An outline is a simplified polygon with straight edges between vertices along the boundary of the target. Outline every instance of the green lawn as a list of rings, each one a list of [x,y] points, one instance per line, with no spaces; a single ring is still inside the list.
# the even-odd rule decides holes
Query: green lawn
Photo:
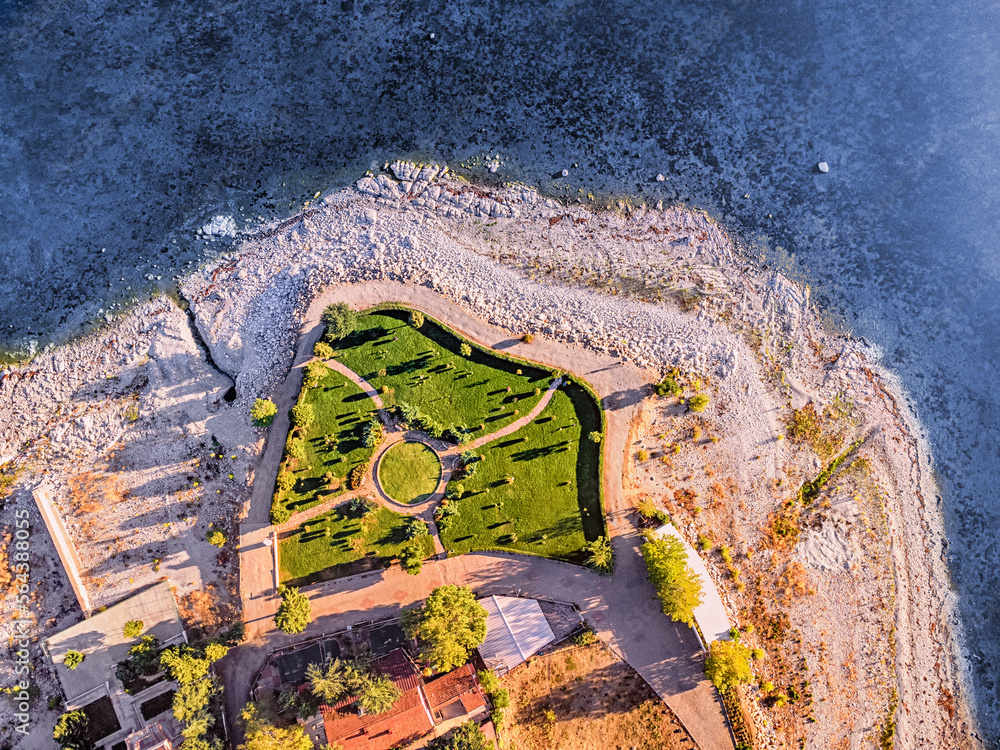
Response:
[[[544,392],[552,378],[550,371],[511,363],[473,347],[468,358],[461,355],[460,348],[463,341],[427,319],[419,330],[408,324],[408,312],[392,310],[360,315],[354,333],[336,344],[339,360],[382,392],[384,386],[393,390],[382,397],[388,407],[405,403],[417,408],[444,427],[463,426],[471,430],[471,439],[494,432],[527,413],[536,405],[541,396],[534,393],[536,389]]]
[[[436,454],[427,446],[417,441],[409,441],[394,445],[386,451],[379,463],[379,480],[384,491],[393,499],[401,503],[414,504],[423,502],[432,495],[440,480],[442,467]]]
[[[339,507],[299,525],[279,541],[280,574],[283,583],[296,586],[336,578],[385,566],[408,544],[403,533],[407,517],[382,507],[364,518],[351,517],[348,508],[349,502]],[[419,537],[425,558],[434,554],[433,539],[429,536]]]
[[[289,462],[297,481],[293,488],[284,495],[284,502],[294,513],[315,505],[326,498],[342,494],[346,489],[345,479],[353,467],[368,463],[374,450],[365,447],[362,435],[363,425],[377,416],[373,402],[360,388],[339,373],[329,369],[315,388],[304,387],[298,402],[311,404],[315,411],[315,421],[305,430],[306,459],[299,462]],[[323,477],[328,471],[341,480],[341,487],[334,491],[327,489]],[[328,436],[336,438],[337,443],[325,444]],[[288,461],[287,440],[282,466]]]
[[[583,559],[583,544],[605,534],[599,482],[600,446],[589,439],[590,432],[601,430],[600,410],[593,399],[581,386],[572,383],[559,389],[539,416],[530,424],[513,434],[482,447],[482,458],[471,477],[453,479],[449,484],[449,493],[463,485],[463,498],[457,501],[460,512],[441,533],[442,543],[452,553],[501,548],[579,562]],[[508,475],[514,478],[513,485],[506,482]]]

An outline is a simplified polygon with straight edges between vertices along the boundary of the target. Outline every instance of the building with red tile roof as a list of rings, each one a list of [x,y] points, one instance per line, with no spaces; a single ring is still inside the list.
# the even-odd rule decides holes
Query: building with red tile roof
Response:
[[[467,664],[426,684],[424,690],[427,701],[436,723],[462,717],[471,717],[478,712],[486,713],[487,702],[479,686],[473,665]]]
[[[334,706],[320,706],[327,743],[341,745],[344,750],[388,750],[405,745],[431,732],[437,725],[450,724],[459,719],[465,721],[487,713],[487,702],[478,684],[474,668],[469,663],[426,684],[402,650],[398,649],[372,663],[374,671],[391,679],[403,693],[389,712],[375,715],[362,713],[354,698],[346,698]]]

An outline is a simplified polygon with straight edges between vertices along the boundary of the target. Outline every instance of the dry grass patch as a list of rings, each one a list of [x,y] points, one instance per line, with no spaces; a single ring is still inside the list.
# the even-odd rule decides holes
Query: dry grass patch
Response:
[[[599,643],[579,648],[568,644],[548,655],[535,658],[503,678],[502,683],[510,692],[511,702],[502,736],[502,746],[526,750],[610,750],[614,748],[635,748],[643,750],[670,750],[695,747],[692,740],[670,711],[635,671]]]

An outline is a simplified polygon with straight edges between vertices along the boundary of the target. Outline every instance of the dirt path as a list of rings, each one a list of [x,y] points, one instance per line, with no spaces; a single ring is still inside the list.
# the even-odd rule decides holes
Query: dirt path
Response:
[[[287,432],[287,413],[302,383],[300,373],[323,329],[318,317],[327,304],[343,301],[361,310],[388,300],[411,306],[441,320],[475,343],[559,368],[588,381],[600,396],[606,417],[604,496],[617,563],[614,577],[607,580],[579,567],[547,559],[524,556],[476,553],[426,563],[420,576],[409,576],[395,568],[307,587],[316,621],[309,629],[314,633],[336,630],[364,621],[398,615],[401,608],[425,598],[437,586],[447,583],[472,586],[478,593],[511,593],[577,603],[604,641],[623,655],[672,709],[703,750],[732,750],[733,746],[718,696],[703,675],[703,655],[694,632],[667,619],[659,609],[639,551],[642,540],[632,520],[621,482],[630,423],[638,405],[650,392],[649,384],[657,375],[598,353],[540,338],[530,346],[483,322],[426,288],[391,282],[375,282],[329,289],[315,300],[305,318],[293,369],[273,397],[278,406],[275,434]],[[240,647],[225,662],[229,714],[234,717],[246,700],[245,689],[270,651],[298,640],[276,631],[272,622],[279,600],[276,594],[263,595],[244,586],[244,614],[252,642]],[[272,440],[260,462],[250,516],[266,518],[281,451],[281,441]],[[270,570],[269,550],[250,544],[240,553],[244,581],[260,581],[260,569]]]

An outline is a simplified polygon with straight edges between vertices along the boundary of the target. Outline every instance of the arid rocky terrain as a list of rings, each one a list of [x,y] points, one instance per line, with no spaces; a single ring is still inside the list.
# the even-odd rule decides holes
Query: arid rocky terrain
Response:
[[[823,328],[805,290],[751,263],[707,217],[683,208],[620,204],[617,211],[596,212],[547,200],[530,187],[476,187],[435,167],[399,163],[304,208],[301,215],[244,238],[239,250],[183,279],[181,291],[192,317],[166,296],[141,304],[99,332],[3,372],[0,388],[0,456],[8,472],[1,520],[9,529],[16,508],[32,510],[35,634],[41,638],[75,620],[78,610],[31,497],[31,488],[49,483],[86,568],[88,590],[96,606],[111,603],[135,588],[168,575],[191,624],[211,629],[238,617],[235,538],[264,440],[249,424],[248,405],[283,380],[289,370],[303,310],[329,285],[388,280],[426,287],[516,337],[528,332],[629,359],[649,373],[651,384],[670,371],[685,391],[709,394],[709,407],[700,415],[652,391],[620,394],[620,399],[646,399],[635,425],[624,480],[636,507],[666,509],[692,544],[703,546],[734,621],[753,628],[743,640],[766,651],[743,701],[763,747],[874,748],[894,721],[900,747],[966,747],[972,720],[964,699],[957,627],[942,557],[943,540],[929,457],[898,388],[861,344]],[[30,747],[49,747],[54,713],[43,708],[57,692],[37,645],[32,651],[40,697]],[[204,541],[208,530],[219,527],[231,541],[220,550]],[[832,464],[824,482],[802,502],[792,502]]]

